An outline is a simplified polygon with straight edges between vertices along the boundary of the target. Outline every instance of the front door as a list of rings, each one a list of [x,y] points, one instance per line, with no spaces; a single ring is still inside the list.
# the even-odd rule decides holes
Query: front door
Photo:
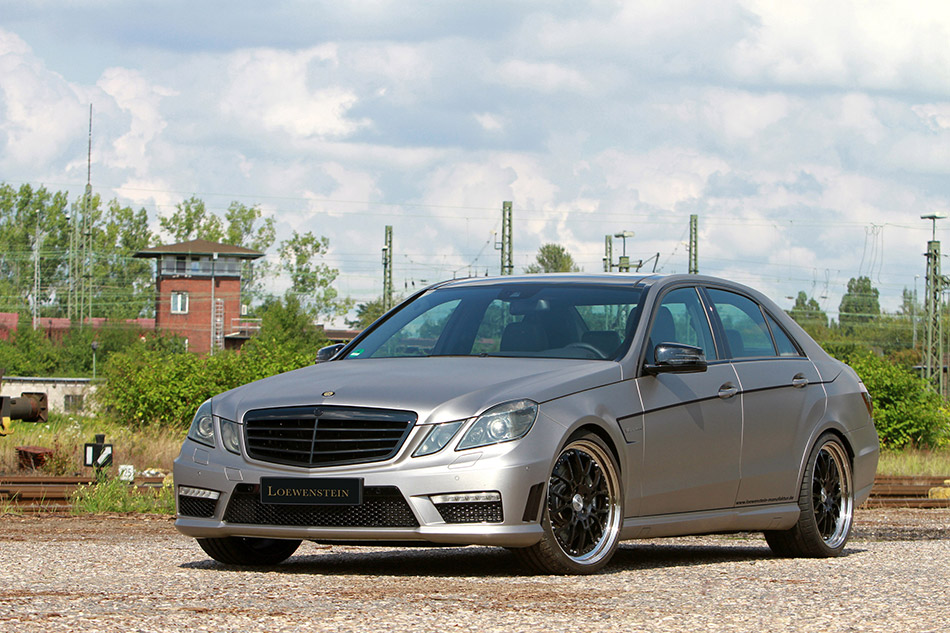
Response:
[[[704,350],[709,364],[706,372],[645,375],[637,380],[644,408],[642,490],[641,516],[734,507],[738,487],[742,421],[742,406],[737,375],[731,363],[721,360],[714,343],[707,315],[695,287],[686,287],[672,290],[663,297],[653,317],[647,351],[647,362],[652,362],[654,348],[657,344],[671,342],[697,346]]]

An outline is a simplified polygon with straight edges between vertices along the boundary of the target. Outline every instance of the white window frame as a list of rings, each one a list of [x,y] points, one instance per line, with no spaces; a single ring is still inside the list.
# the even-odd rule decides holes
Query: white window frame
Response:
[[[171,314],[188,314],[189,306],[189,297],[187,292],[176,291],[171,293],[170,306]]]

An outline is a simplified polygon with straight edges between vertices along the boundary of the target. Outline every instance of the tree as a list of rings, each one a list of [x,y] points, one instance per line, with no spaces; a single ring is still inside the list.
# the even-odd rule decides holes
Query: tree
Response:
[[[356,318],[346,320],[346,323],[349,327],[362,330],[367,327],[384,314],[383,305],[383,297],[378,298],[361,304],[356,305]],[[398,300],[394,299],[394,303],[398,303]]]
[[[216,215],[207,211],[204,202],[195,196],[191,197],[175,206],[177,210],[172,216],[158,218],[162,229],[171,235],[172,239],[177,242],[183,242],[197,239],[201,239],[213,242],[221,242],[224,236],[224,228],[221,219]]]
[[[264,218],[258,205],[249,207],[237,201],[232,201],[225,214],[226,227],[223,239],[224,243],[249,248],[263,252],[268,250],[275,242],[275,221],[272,217]],[[263,282],[271,272],[266,262],[253,262],[246,259],[242,264],[242,295],[248,300],[258,299],[264,295]]]
[[[828,322],[828,317],[821,309],[819,304],[813,297],[809,298],[804,291],[799,291],[796,298],[793,308],[788,312],[791,317],[817,341],[827,336]]]
[[[301,234],[294,230],[290,239],[282,241],[280,245],[280,268],[289,275],[291,283],[290,292],[298,297],[302,306],[314,316],[336,316],[344,314],[352,307],[352,300],[338,298],[338,293],[332,285],[340,272],[321,261],[329,249],[329,240],[325,237],[318,237],[309,232]]]
[[[261,210],[257,204],[249,207],[237,201],[232,201],[225,214],[226,227],[223,238],[223,243],[249,248],[263,252],[271,247],[275,239],[275,222],[273,218],[264,218]],[[259,226],[257,220],[261,220]]]
[[[295,350],[314,356],[317,350],[326,344],[326,338],[322,331],[314,324],[311,314],[304,308],[296,295],[289,293],[282,298],[272,298],[266,301],[257,312],[261,315],[261,331],[251,339],[246,346],[257,347],[263,345],[272,348],[289,346]]]
[[[839,323],[843,326],[852,326],[859,323],[866,323],[880,316],[879,291],[871,285],[870,277],[861,276],[856,278],[851,278],[847,285],[847,291],[842,298],[839,308]]]
[[[70,291],[83,280],[89,280],[92,293],[93,315],[114,318],[141,317],[153,310],[151,265],[147,262],[131,258],[134,253],[153,244],[156,236],[150,231],[147,211],[121,207],[114,199],[103,210],[101,197],[81,195],[70,205],[67,192],[51,193],[44,188],[34,189],[25,184],[16,190],[7,185],[0,185],[0,311],[27,313],[34,302],[34,258],[38,249],[40,293],[37,298],[39,315],[45,317],[67,316]],[[74,242],[77,237],[88,243],[90,247],[79,267],[80,246]]]
[[[804,291],[799,291],[796,298],[794,306],[789,313],[797,322],[817,320],[827,325],[827,316],[821,309],[817,301],[813,297],[809,299]]]
[[[536,263],[528,265],[525,269],[525,273],[529,274],[563,272],[579,272],[580,268],[575,264],[573,258],[564,247],[558,244],[550,243],[541,246],[536,257]]]
[[[0,311],[15,312],[25,311],[36,302],[43,315],[60,316],[61,308],[58,297],[66,295],[57,291],[68,281],[68,260],[67,253],[69,240],[68,205],[67,195],[62,192],[51,193],[44,186],[34,190],[30,185],[22,185],[18,190],[4,183],[0,188]],[[36,253],[39,253],[40,292],[34,297],[34,266]]]
[[[120,207],[117,201],[111,201],[104,212],[100,211],[97,196],[94,205],[90,205],[90,233],[93,251],[91,266],[93,297],[93,315],[115,319],[139,318],[150,314],[154,308],[154,289],[151,264],[147,261],[133,258],[133,254],[157,243],[157,237],[149,227],[148,214],[144,208],[136,211],[129,207]],[[81,200],[74,203],[74,213],[78,212]]]

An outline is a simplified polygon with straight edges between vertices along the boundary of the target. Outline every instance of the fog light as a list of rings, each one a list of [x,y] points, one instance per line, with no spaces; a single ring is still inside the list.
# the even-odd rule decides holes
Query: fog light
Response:
[[[216,500],[220,497],[220,493],[217,491],[183,486],[179,486],[179,495],[184,496],[209,499]]]
[[[430,496],[432,503],[437,505],[444,504],[475,503],[480,503],[501,502],[501,496],[499,492],[475,492],[471,493],[458,493],[434,495]]]

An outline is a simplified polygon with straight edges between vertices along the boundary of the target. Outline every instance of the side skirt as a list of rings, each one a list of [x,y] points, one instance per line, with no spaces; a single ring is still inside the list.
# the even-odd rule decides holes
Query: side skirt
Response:
[[[800,516],[800,510],[796,502],[777,505],[767,505],[643,517],[633,517],[624,519],[621,534],[621,540],[745,531],[759,531],[788,529],[793,526]]]

